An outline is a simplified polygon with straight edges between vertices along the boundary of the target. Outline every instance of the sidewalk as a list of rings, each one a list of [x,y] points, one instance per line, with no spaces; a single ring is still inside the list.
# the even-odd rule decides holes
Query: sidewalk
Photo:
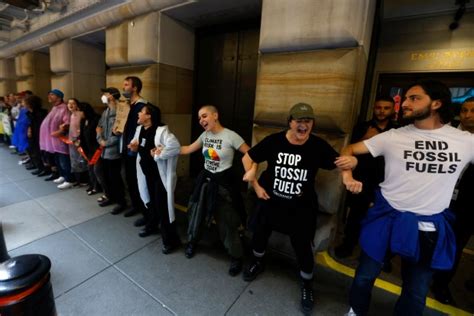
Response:
[[[213,234],[201,244],[194,259],[185,258],[183,248],[169,255],[161,254],[161,241],[159,235],[145,238],[138,237],[139,229],[132,225],[138,217],[125,218],[121,215],[114,216],[109,214],[112,207],[103,208],[97,207],[96,196],[88,197],[83,188],[59,191],[54,184],[34,176],[17,164],[18,156],[12,155],[4,145],[0,145],[0,219],[3,223],[7,245],[11,256],[30,253],[39,253],[48,256],[52,262],[52,281],[58,315],[252,315],[300,315],[299,306],[300,293],[295,264],[292,260],[269,252],[266,271],[251,283],[244,282],[240,275],[234,278],[227,274],[229,260]],[[347,294],[352,278],[318,265],[315,279],[316,301],[314,315],[342,315],[348,311]],[[397,296],[379,289],[374,289],[372,300],[371,315],[390,315]],[[186,220],[184,213],[178,216],[179,229],[183,232]],[[428,309],[424,315],[442,315]]]

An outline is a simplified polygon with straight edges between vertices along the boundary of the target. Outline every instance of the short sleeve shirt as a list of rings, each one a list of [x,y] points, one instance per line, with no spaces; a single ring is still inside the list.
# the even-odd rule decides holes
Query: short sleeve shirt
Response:
[[[230,168],[232,165],[235,149],[237,151],[244,142],[243,138],[233,131],[225,128],[217,134],[207,131],[203,132],[200,136],[199,139],[202,145],[202,153],[204,157],[204,168],[210,172],[215,173],[224,171]]]
[[[266,161],[268,164],[267,168],[259,179],[260,183],[273,200],[281,201],[283,203],[301,203],[297,205],[303,205],[312,201],[315,196],[314,186],[316,174],[319,168],[331,170],[335,168],[334,162],[338,154],[326,141],[314,135],[310,135],[309,139],[302,145],[294,145],[289,142],[286,137],[286,131],[268,136],[255,146],[249,150],[248,154],[252,160],[258,163]]]
[[[392,207],[401,211],[408,211],[423,215],[433,215],[441,212],[449,206],[454,187],[461,172],[469,162],[474,162],[474,135],[459,130],[448,125],[432,130],[417,129],[413,124],[397,129],[393,129],[364,141],[365,145],[373,156],[385,156],[385,179],[380,185],[382,194]]]

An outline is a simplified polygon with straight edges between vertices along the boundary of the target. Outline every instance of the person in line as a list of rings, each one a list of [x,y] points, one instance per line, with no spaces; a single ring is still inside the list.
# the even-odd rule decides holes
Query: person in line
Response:
[[[119,90],[113,87],[102,89],[103,95],[107,98],[108,104],[107,109],[103,112],[96,129],[98,143],[103,149],[101,154],[104,177],[104,188],[106,195],[98,202],[101,207],[113,204],[117,204],[110,213],[114,215],[118,214],[125,210],[126,206],[125,194],[125,190],[121,174],[121,167],[122,165],[120,151],[120,135],[114,134],[113,129],[116,117],[116,108],[120,95]]]
[[[180,145],[176,137],[169,130],[168,126],[162,123],[161,118],[161,112],[158,107],[146,103],[138,115],[138,127],[134,138],[129,145],[130,149],[137,152],[137,176],[140,195],[144,203],[149,211],[148,216],[147,223],[140,236],[148,235],[148,230],[156,231],[160,226],[163,246],[162,252],[167,255],[182,244],[176,229],[174,206],[174,192],[177,180],[176,171],[177,161],[180,150]]]
[[[433,277],[432,291],[436,300],[440,301],[441,303],[454,305],[455,303],[450,290],[449,285],[457,271],[463,250],[467,245],[472,234],[474,234],[474,212],[471,194],[474,187],[474,165],[470,164],[463,172],[456,186],[451,203],[452,208],[456,215],[455,223],[453,227],[456,237],[456,254],[454,266],[451,270],[443,271],[437,271]],[[460,119],[460,123],[458,129],[474,134],[474,97],[470,97],[463,102],[459,115]]]
[[[187,233],[189,238],[185,250],[185,256],[190,259],[194,256],[197,244],[201,237],[203,228],[210,225],[215,218],[221,240],[231,257],[231,261],[228,273],[232,276],[239,274],[243,265],[243,250],[238,229],[241,223],[240,213],[237,207],[243,204],[236,200],[241,197],[238,186],[239,182],[235,175],[232,165],[235,150],[245,154],[249,147],[237,133],[224,127],[220,122],[217,108],[212,105],[204,105],[198,112],[199,123],[205,131],[190,145],[181,147],[181,155],[187,155],[201,149],[204,157],[204,168],[200,173],[196,181],[195,187],[190,199],[188,207],[189,220]]]
[[[134,225],[138,227],[146,225],[147,211],[146,207],[144,206],[139,194],[137,179],[136,161],[137,153],[127,148],[134,136],[138,125],[137,120],[138,114],[147,101],[142,98],[140,94],[142,89],[142,82],[140,78],[133,76],[129,76],[124,79],[123,86],[123,96],[130,101],[130,108],[122,137],[122,145],[121,152],[122,152],[125,169],[125,177],[130,198],[132,208],[124,214],[125,217],[129,217],[141,213],[143,217],[135,221]]]
[[[384,161],[382,157],[373,158],[370,154],[357,156],[358,164],[353,171],[354,177],[363,183],[363,191],[358,194],[349,194],[347,198],[347,204],[349,208],[349,213],[346,220],[344,231],[344,235],[342,244],[335,248],[335,255],[339,258],[345,258],[351,256],[354,249],[358,242],[360,230],[360,222],[364,217],[370,205],[374,200],[375,191],[383,180],[384,176]],[[351,143],[354,143],[365,140],[391,129],[396,126],[393,120],[394,110],[394,100],[389,96],[381,96],[376,99],[374,104],[373,117],[371,120],[358,124],[353,128]]]
[[[335,163],[338,153],[324,140],[312,134],[315,117],[313,109],[310,104],[298,103],[290,108],[288,119],[288,129],[268,136],[248,151],[242,159],[245,170],[244,180],[250,182],[258,198],[257,210],[254,221],[255,225],[252,240],[252,258],[250,263],[244,270],[243,279],[248,282],[253,281],[258,275],[264,271],[264,258],[267,244],[273,230],[289,235],[291,243],[296,255],[300,271],[301,285],[301,308],[304,313],[309,313],[313,309],[314,299],[312,286],[314,263],[312,244],[316,229],[316,219],[318,208],[318,199],[314,187],[316,174],[319,168],[330,170],[336,167]],[[258,163],[267,162],[267,167],[258,180],[255,177]]]
[[[391,130],[358,143],[350,145],[342,150],[342,155],[349,156],[370,153],[373,157],[383,156],[385,160],[385,179],[380,185],[381,190],[377,192],[374,206],[368,212],[362,224],[360,237],[361,253],[359,262],[350,292],[350,309],[347,315],[364,315],[368,313],[373,285],[382,268],[384,257],[388,251],[401,257],[402,267],[402,290],[394,309],[395,315],[422,315],[434,269],[447,270],[451,269],[454,263],[456,248],[455,236],[451,224],[453,213],[448,209],[454,187],[461,172],[467,164],[474,161],[474,136],[468,132],[461,131],[449,125],[451,118],[451,93],[447,86],[438,81],[424,80],[411,85],[407,91],[402,106],[403,118],[413,122],[401,128]],[[352,178],[352,170],[343,170],[342,175],[343,183],[349,191],[356,193],[362,191],[362,183]]]
[[[31,161],[34,166],[36,170],[31,172],[34,176],[44,171],[44,165],[41,158],[41,151],[39,146],[40,136],[40,127],[42,122],[47,114],[47,110],[42,108],[42,101],[40,97],[33,95],[25,98],[24,102],[27,109],[30,122],[27,133],[29,145],[29,156],[31,157]]]
[[[74,98],[70,98],[67,103],[68,109],[71,113],[68,137],[71,142],[72,142],[69,146],[69,152],[71,164],[71,170],[74,175],[75,181],[75,186],[86,185],[88,181],[88,165],[85,159],[78,150],[80,143],[80,130],[81,122],[83,118],[83,113],[80,111],[79,106],[80,102]]]
[[[44,181],[53,181],[57,184],[59,189],[65,189],[73,187],[73,177],[71,173],[71,169],[68,145],[61,140],[67,133],[69,125],[70,115],[67,106],[63,100],[64,96],[63,92],[57,89],[53,89],[48,94],[48,101],[52,106],[51,110],[43,121],[40,128],[40,147],[47,153],[45,156],[49,166],[55,166],[54,172]]]
[[[100,117],[89,103],[81,102],[79,105],[79,109],[82,113],[82,117],[80,129],[80,145],[89,161],[88,165],[89,185],[86,190],[88,195],[93,195],[102,192],[102,185],[104,181],[101,166],[100,155],[95,162],[91,161],[99,148],[100,147],[96,139],[96,130]]]

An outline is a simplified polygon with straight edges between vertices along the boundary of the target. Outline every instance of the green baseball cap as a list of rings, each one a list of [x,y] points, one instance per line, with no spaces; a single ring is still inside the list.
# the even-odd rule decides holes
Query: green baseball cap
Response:
[[[304,118],[315,119],[313,109],[309,104],[303,103],[297,103],[290,109],[289,116],[293,119],[302,119]]]

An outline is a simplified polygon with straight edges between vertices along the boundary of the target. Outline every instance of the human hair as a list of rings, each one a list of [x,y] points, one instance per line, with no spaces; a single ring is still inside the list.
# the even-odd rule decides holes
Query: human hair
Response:
[[[29,96],[31,96],[35,94],[30,90],[26,90],[22,92],[28,97]]]
[[[201,106],[199,110],[206,108],[210,110],[212,113],[216,113],[219,114],[219,110],[217,106],[208,104]]]
[[[35,95],[33,95],[26,97],[24,100],[25,104],[29,105],[33,111],[36,111],[42,108],[42,99],[39,97]]]
[[[148,115],[149,114],[151,116],[152,126],[155,127],[166,125],[160,120],[162,120],[161,113],[160,109],[156,106],[153,105],[149,103],[146,104],[142,107],[145,108]]]
[[[391,102],[393,104],[395,103],[394,99],[391,96],[387,95],[381,95],[376,98],[374,103],[376,103],[380,101]]]
[[[470,102],[474,102],[474,97],[468,97],[468,98],[464,100],[463,104]]]
[[[84,113],[84,118],[87,120],[94,118],[97,114],[93,108],[89,103],[85,102],[80,102],[82,103],[78,103],[78,109],[82,112]]]
[[[448,87],[443,83],[439,81],[435,80],[421,80],[414,83],[407,88],[409,89],[416,86],[421,87],[428,96],[433,100],[437,100],[441,102],[441,106],[436,110],[439,115],[440,119],[443,124],[449,123],[453,117],[453,113],[451,105],[451,93]]]
[[[77,108],[79,109],[79,105],[80,103],[78,99],[74,98],[69,98],[68,101],[68,103],[71,99],[72,100],[76,103]]]
[[[136,89],[137,94],[139,94],[141,92],[142,88],[142,83],[141,79],[135,76],[129,76],[125,78],[126,81],[130,81],[133,89],[134,86]]]

